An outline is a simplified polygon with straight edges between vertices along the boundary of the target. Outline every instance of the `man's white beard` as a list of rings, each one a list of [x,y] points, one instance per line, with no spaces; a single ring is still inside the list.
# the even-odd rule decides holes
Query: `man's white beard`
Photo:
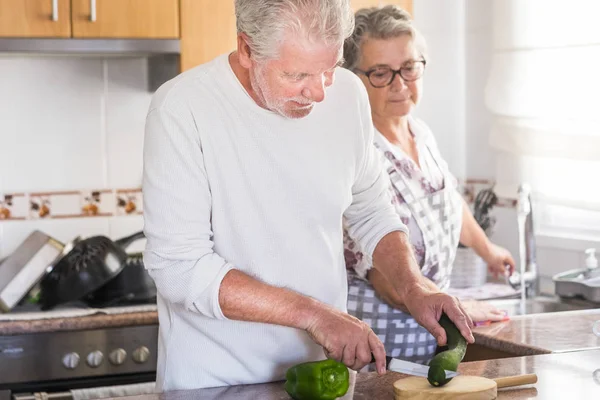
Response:
[[[306,109],[311,110],[314,103],[304,97],[283,98],[279,99],[273,97],[272,91],[265,78],[262,69],[255,69],[254,72],[250,72],[250,79],[251,87],[264,104],[262,105],[269,110],[278,114],[286,118],[292,119],[299,118],[299,116],[292,114],[285,109],[285,104],[290,101],[294,101],[300,104],[307,106]]]

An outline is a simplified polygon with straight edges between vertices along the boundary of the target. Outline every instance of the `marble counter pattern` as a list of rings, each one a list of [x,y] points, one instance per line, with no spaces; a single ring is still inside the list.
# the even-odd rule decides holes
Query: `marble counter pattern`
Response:
[[[512,317],[509,321],[492,324],[488,326],[475,328],[473,332],[478,345],[519,355],[568,352],[590,349],[600,349],[600,338],[593,334],[592,329],[594,322],[600,319],[600,309],[592,309],[590,310],[572,311]]]
[[[516,388],[506,388],[498,390],[498,400],[518,400],[535,398],[545,400],[562,399],[600,399],[600,350],[583,351],[558,354],[551,354],[464,363],[459,366],[459,372],[465,375],[473,375],[494,378],[532,373],[538,374],[538,382],[534,385],[529,385]],[[283,382],[265,384],[239,386],[183,391],[152,395],[124,397],[120,400],[254,400],[290,400],[283,387]],[[353,374],[351,389],[341,400],[388,400],[393,399],[393,382],[406,376],[389,371],[384,377],[373,373]]]
[[[28,334],[44,332],[86,330],[123,327],[127,326],[148,325],[158,324],[158,318],[156,310],[147,312],[138,312],[109,315],[105,314],[99,314],[77,317],[27,320],[5,321],[0,321],[0,335],[7,335]]]

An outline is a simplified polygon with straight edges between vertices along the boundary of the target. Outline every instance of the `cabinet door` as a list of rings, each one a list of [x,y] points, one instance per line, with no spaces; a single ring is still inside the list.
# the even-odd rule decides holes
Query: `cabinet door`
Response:
[[[233,0],[181,0],[181,70],[183,71],[211,60],[221,54],[233,51],[237,46],[237,40],[236,23]]]
[[[354,11],[356,11],[359,9],[363,8],[374,7],[380,5],[380,0],[351,0],[351,4]]]
[[[394,4],[399,6],[410,13],[412,16],[413,8],[413,0],[351,0],[352,7],[355,11],[362,8],[379,6],[382,5]]]
[[[385,5],[389,4],[393,4],[397,5],[405,10],[410,13],[413,17],[414,19],[413,6],[413,0],[382,0],[381,3]]]
[[[72,13],[73,37],[80,38],[179,38],[179,0],[72,0]]]
[[[71,29],[70,0],[0,0],[0,37],[71,37]]]

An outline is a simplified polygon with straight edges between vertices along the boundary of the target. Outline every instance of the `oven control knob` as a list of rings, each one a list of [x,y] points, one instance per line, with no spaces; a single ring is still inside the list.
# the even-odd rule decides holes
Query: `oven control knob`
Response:
[[[97,350],[96,351],[90,352],[87,356],[86,361],[89,366],[93,368],[97,368],[98,367],[102,364],[104,357],[103,353],[101,351]]]
[[[121,365],[125,362],[127,355],[126,351],[121,348],[120,348],[113,350],[109,355],[109,360],[111,364],[116,365]]]
[[[144,346],[140,346],[134,350],[132,355],[133,359],[136,363],[143,363],[147,361],[150,355],[150,352],[148,348]]]
[[[74,369],[79,365],[80,357],[77,352],[72,352],[65,354],[62,359],[62,363],[65,368],[70,369]]]

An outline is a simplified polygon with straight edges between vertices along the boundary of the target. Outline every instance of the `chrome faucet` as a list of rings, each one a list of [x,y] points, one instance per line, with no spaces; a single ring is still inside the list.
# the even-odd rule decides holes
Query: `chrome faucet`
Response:
[[[519,264],[517,270],[508,280],[509,283],[514,289],[519,290],[524,286],[523,297],[529,298],[534,297],[539,294],[539,276],[536,261],[536,250],[530,186],[526,184],[521,184],[518,189],[517,212],[517,216],[519,236]]]

